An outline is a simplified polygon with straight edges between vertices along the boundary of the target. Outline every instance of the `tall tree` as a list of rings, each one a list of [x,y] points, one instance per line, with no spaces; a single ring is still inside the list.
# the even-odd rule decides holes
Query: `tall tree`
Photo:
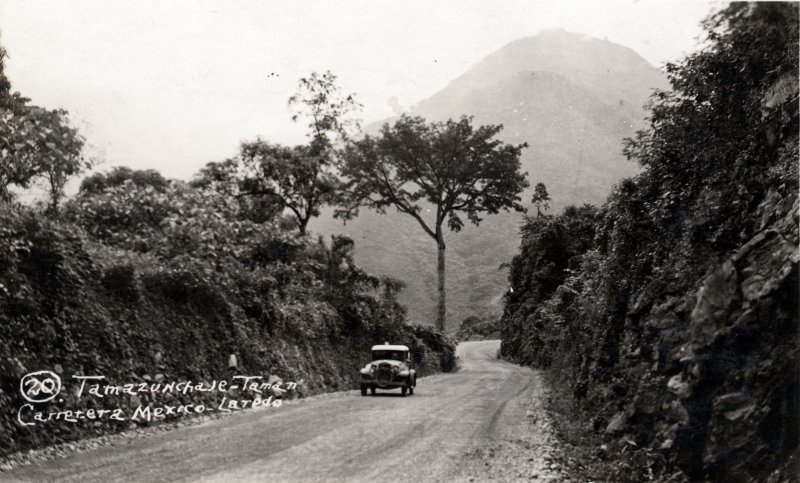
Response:
[[[549,209],[550,205],[550,198],[544,183],[540,182],[536,184],[532,198],[532,203],[536,206],[537,212],[537,217],[541,216],[541,212]]]
[[[67,182],[71,177],[78,175],[91,167],[93,163],[83,157],[82,152],[85,140],[78,132],[77,128],[71,126],[67,118],[67,112],[63,110],[46,111],[42,115],[43,136],[40,132],[39,137],[44,140],[44,149],[39,149],[36,154],[40,168],[38,177],[43,181],[48,194],[48,212],[53,215],[57,215],[61,201],[64,197],[64,189]]]
[[[0,44],[0,110],[9,110],[19,114],[21,110],[30,99],[23,97],[19,92],[12,92],[12,87],[10,82],[5,73],[5,61],[8,57],[6,50]]]
[[[477,226],[482,221],[481,214],[497,214],[501,210],[525,211],[521,204],[519,195],[528,185],[519,160],[521,152],[527,145],[513,146],[494,139],[503,126],[490,125],[473,128],[472,118],[464,117],[457,121],[450,120],[444,123],[427,123],[423,118],[402,116],[393,126],[384,125],[378,137],[366,136],[363,140],[355,142],[347,149],[341,173],[346,179],[349,198],[347,207],[337,211],[337,216],[346,219],[357,213],[359,207],[366,207],[384,214],[387,207],[393,206],[399,211],[415,219],[437,245],[438,303],[436,326],[443,332],[446,328],[445,273],[445,241],[443,227],[445,223],[451,231],[458,232],[464,225],[462,215]],[[423,216],[423,203],[431,204],[435,214],[432,220]]]
[[[66,110],[51,110],[27,104],[30,100],[11,90],[11,84],[4,72],[7,54],[4,48],[0,45],[0,200],[7,200],[13,198],[9,188],[13,186],[28,188],[34,180],[43,180],[49,197],[48,211],[55,213],[63,196],[64,186],[69,177],[77,175],[90,165],[81,156],[84,140],[75,128],[70,125]]]
[[[329,71],[322,74],[314,72],[309,76],[300,79],[298,85],[298,91],[290,97],[288,103],[294,110],[291,120],[296,121],[301,118],[308,118],[311,154],[326,157],[332,154],[332,149],[336,144],[347,140],[356,132],[360,130],[359,121],[350,115],[360,110],[362,106],[356,100],[354,94],[344,94],[337,83],[337,77]]]
[[[244,142],[241,147],[240,160],[243,172],[240,180],[238,196],[258,196],[265,202],[264,209],[270,211],[268,218],[288,210],[294,215],[299,236],[305,235],[308,224],[311,218],[319,216],[322,205],[337,203],[341,183],[326,167],[319,157],[310,152],[314,149],[306,146],[297,146],[292,148],[271,144],[258,138],[255,142]]]
[[[5,66],[5,61],[7,54],[4,48],[0,45],[0,108],[6,108],[8,102],[11,97],[11,86],[10,82],[5,74],[4,70]]]
[[[8,188],[12,185],[27,189],[36,179],[43,180],[48,193],[50,212],[56,212],[63,195],[63,188],[68,178],[78,174],[91,165],[81,156],[84,140],[77,130],[69,124],[66,111],[60,110],[50,110],[35,106],[24,106],[19,108],[16,112],[6,109],[0,109],[0,199],[9,199],[11,195]]]
[[[350,115],[361,108],[353,94],[344,95],[336,82],[336,76],[329,71],[323,74],[315,73],[300,79],[297,92],[289,98],[289,106],[294,109],[293,120],[304,118],[309,120],[309,145],[288,147],[272,144],[260,138],[254,141],[242,143],[238,156],[220,163],[208,163],[191,184],[196,187],[209,188],[249,201],[240,203],[250,219],[264,221],[287,211],[293,215],[299,235],[305,236],[309,220],[320,215],[321,208],[326,205],[337,205],[341,199],[342,183],[335,173],[335,168],[338,163],[338,149],[358,128],[358,123]]]

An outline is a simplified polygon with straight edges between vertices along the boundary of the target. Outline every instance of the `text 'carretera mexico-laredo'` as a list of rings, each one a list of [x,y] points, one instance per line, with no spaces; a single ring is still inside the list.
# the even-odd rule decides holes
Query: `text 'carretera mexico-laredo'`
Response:
[[[104,401],[117,400],[127,397],[130,403],[124,407],[96,407],[76,409],[53,407],[65,402],[61,377],[51,371],[39,371],[25,375],[20,382],[20,393],[27,402],[20,407],[17,417],[19,424],[26,426],[55,421],[72,422],[108,420],[121,421],[149,421],[171,417],[216,412],[228,413],[238,410],[261,407],[281,407],[283,394],[298,387],[296,382],[286,382],[273,377],[266,379],[262,376],[233,375],[232,380],[192,381],[165,381],[110,384],[103,375],[73,375],[72,400],[87,398],[94,399],[92,406],[102,406]],[[155,402],[161,397],[172,395],[187,396],[195,393],[217,394],[213,405],[198,403],[161,403]]]

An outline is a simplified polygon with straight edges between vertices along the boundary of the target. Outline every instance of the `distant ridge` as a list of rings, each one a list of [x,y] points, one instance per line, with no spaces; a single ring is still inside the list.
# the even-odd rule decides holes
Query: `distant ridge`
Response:
[[[667,87],[664,75],[630,48],[604,40],[597,39],[586,35],[567,32],[559,29],[542,31],[538,35],[517,40],[486,56],[476,65],[448,84],[446,88],[412,108],[410,112],[421,111],[434,113],[438,110],[447,111],[446,104],[468,96],[472,91],[484,89],[499,81],[523,72],[549,71],[565,77],[571,83],[586,88],[598,96],[599,101],[614,106],[622,113],[635,120],[641,120],[641,108],[654,87],[663,88]]]

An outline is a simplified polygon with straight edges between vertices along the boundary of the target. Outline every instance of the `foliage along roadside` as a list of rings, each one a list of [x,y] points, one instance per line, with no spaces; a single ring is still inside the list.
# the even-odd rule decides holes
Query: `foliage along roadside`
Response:
[[[17,412],[24,402],[18,391],[21,376],[36,370],[54,370],[67,383],[73,375],[103,374],[111,384],[153,381],[209,381],[230,378],[229,356],[236,354],[239,374],[277,377],[300,383],[295,395],[353,388],[356,369],[368,361],[370,345],[388,340],[411,345],[422,374],[454,370],[454,342],[425,327],[405,325],[405,310],[396,301],[401,282],[373,277],[353,265],[353,241],[339,236],[329,242],[296,236],[276,222],[255,223],[242,216],[235,199],[148,173],[121,170],[85,183],[80,194],[65,205],[61,221],[40,217],[34,210],[10,203],[0,204],[0,372],[3,376],[0,395],[0,454],[127,429],[132,421],[54,422],[22,427],[16,420]],[[57,400],[35,406],[40,410],[134,407],[140,404],[218,403],[219,394],[166,394],[154,399],[114,395],[102,400],[76,396],[72,386]]]

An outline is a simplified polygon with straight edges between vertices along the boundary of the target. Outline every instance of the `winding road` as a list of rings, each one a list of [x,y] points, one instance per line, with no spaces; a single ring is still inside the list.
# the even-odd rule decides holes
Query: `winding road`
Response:
[[[0,475],[2,481],[70,481],[81,482],[144,481],[149,482],[182,481],[224,482],[235,481],[475,481],[562,480],[551,463],[556,446],[545,413],[539,406],[542,388],[537,372],[497,359],[498,341],[464,342],[457,347],[462,366],[458,373],[437,375],[419,379],[415,395],[402,398],[397,390],[363,398],[356,390],[297,400],[278,408],[259,408],[117,445],[77,454],[65,459],[36,463]]]

